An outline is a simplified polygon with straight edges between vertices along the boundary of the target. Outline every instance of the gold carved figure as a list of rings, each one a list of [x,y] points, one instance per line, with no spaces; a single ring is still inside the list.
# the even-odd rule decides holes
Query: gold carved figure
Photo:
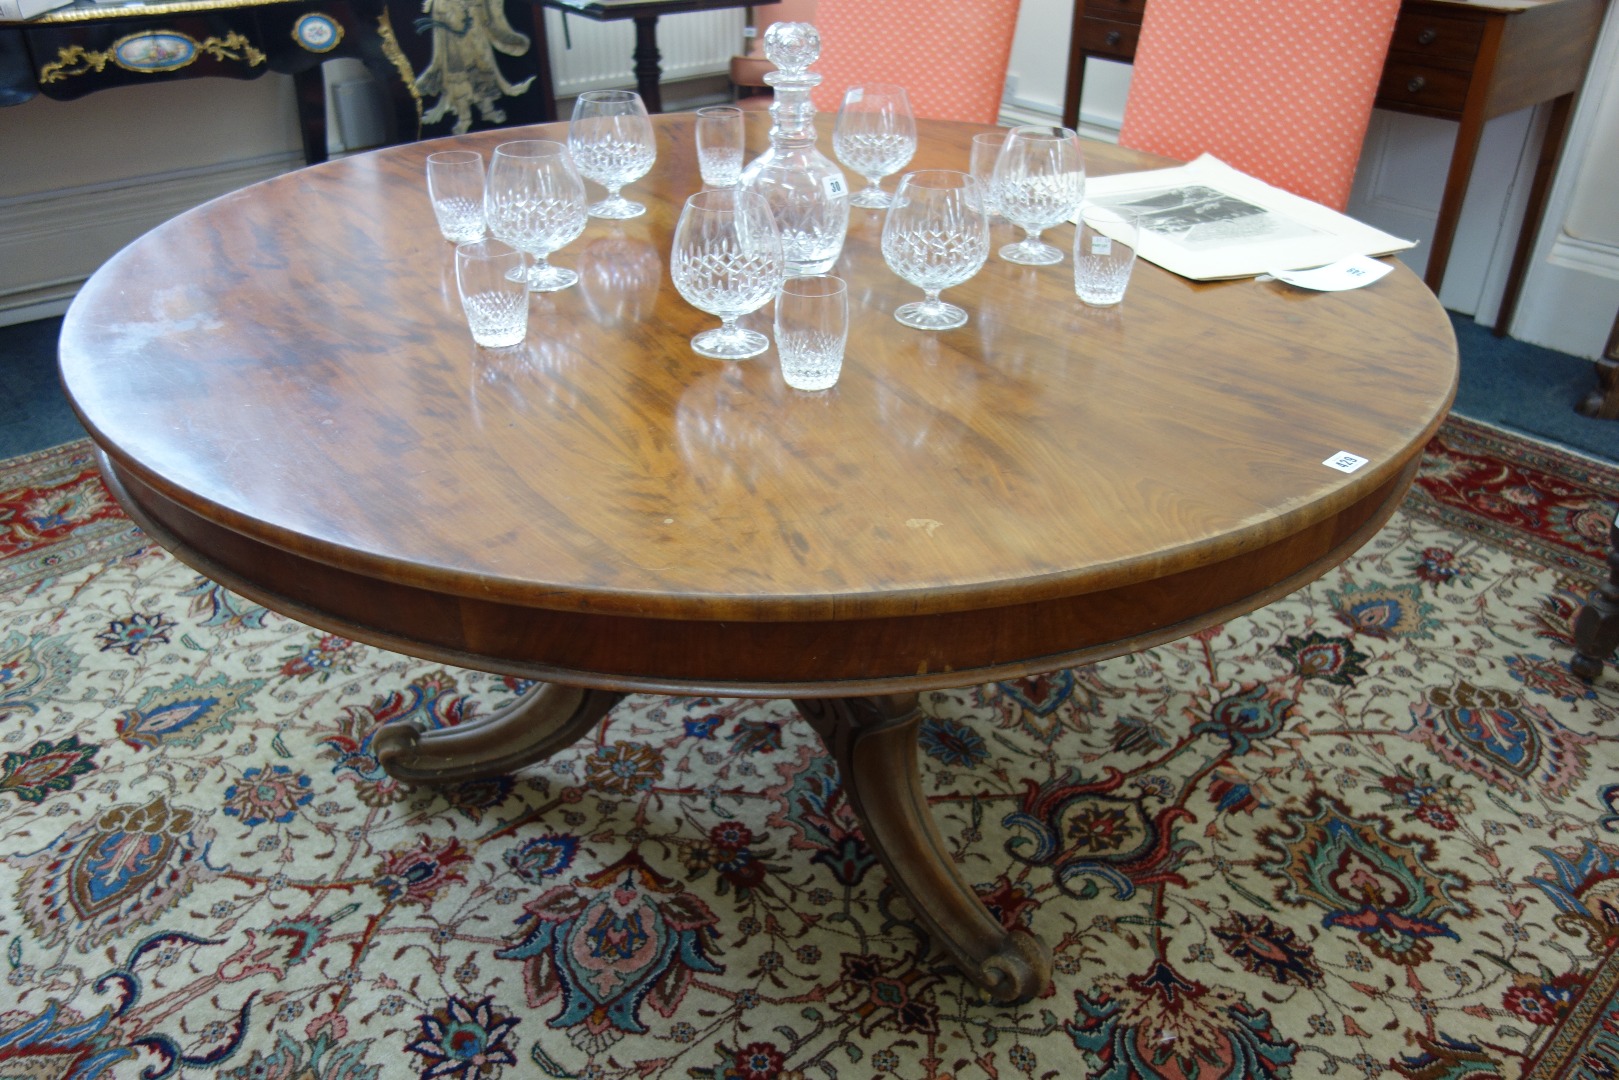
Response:
[[[432,55],[428,66],[414,83],[422,98],[438,97],[423,115],[424,123],[435,123],[451,113],[455,114],[454,134],[465,134],[474,123],[474,110],[489,123],[500,124],[507,119],[500,105],[501,96],[517,96],[529,90],[533,76],[516,84],[508,82],[497,65],[496,51],[511,56],[522,56],[530,47],[530,38],[512,28],[506,17],[503,0],[423,0],[424,19],[418,21],[418,29],[431,29]]]

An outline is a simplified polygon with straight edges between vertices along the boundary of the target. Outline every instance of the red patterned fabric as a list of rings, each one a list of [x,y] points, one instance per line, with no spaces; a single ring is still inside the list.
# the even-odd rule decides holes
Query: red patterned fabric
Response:
[[[984,123],[997,122],[1018,10],[1018,0],[883,0],[819,0],[814,22],[822,37],[822,57],[813,69],[825,77],[812,96],[818,111],[836,113],[848,86],[876,82],[904,85],[916,117]]]
[[[1267,182],[1342,211],[1346,204],[1400,0],[1154,0],[1146,6],[1119,143],[1187,161],[1205,152]]]

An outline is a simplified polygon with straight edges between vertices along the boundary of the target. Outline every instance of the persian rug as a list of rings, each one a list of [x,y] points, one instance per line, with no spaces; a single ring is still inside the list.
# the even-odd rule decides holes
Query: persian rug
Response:
[[[1569,675],[1570,619],[1598,578],[1619,470],[1455,419],[1429,446],[1417,487],[1391,523],[1346,564],[1278,604],[1165,646],[1081,669],[925,695],[924,782],[949,847],[997,916],[1035,931],[1055,949],[1054,985],[1026,1006],[988,1004],[934,950],[866,847],[816,737],[784,701],[631,697],[576,747],[510,778],[414,791],[387,778],[369,749],[376,727],[408,716],[450,726],[508,702],[523,683],[396,656],[289,621],[202,579],[143,538],[99,486],[83,443],[0,465],[0,1077],[105,1078],[736,1080],[1212,1077],[1613,1077],[1619,1055],[1619,680],[1587,685]]]

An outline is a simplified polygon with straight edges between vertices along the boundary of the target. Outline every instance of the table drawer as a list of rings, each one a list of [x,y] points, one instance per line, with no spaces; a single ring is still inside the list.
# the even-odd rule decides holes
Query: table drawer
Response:
[[[1146,0],[1085,0],[1084,8],[1085,16],[1123,22],[1140,23]]]
[[[1484,28],[1483,21],[1468,18],[1429,14],[1421,10],[1402,10],[1397,20],[1390,46],[1391,54],[1409,54],[1414,57],[1470,64],[1476,56],[1481,42]]]
[[[1470,79],[1469,72],[1442,68],[1392,55],[1385,64],[1380,81],[1376,104],[1382,107],[1413,107],[1437,112],[1460,113],[1464,105]]]
[[[1139,24],[1135,24],[1087,16],[1082,20],[1081,41],[1084,51],[1091,54],[1113,57],[1122,60],[1130,60],[1134,57],[1140,30]]]

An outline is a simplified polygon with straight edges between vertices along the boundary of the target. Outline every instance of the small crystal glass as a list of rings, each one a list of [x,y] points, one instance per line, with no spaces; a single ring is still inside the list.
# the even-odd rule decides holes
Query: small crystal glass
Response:
[[[529,312],[528,289],[521,276],[525,258],[523,252],[497,239],[483,239],[462,243],[456,247],[455,260],[457,288],[474,342],[480,346],[502,348],[520,344],[526,335]]]
[[[882,236],[882,252],[887,265],[903,279],[923,289],[925,299],[898,307],[894,315],[900,323],[917,329],[940,330],[963,326],[969,317],[963,309],[939,300],[941,290],[970,280],[986,262],[989,245],[989,230],[979,182],[965,172],[950,170],[925,170],[904,174],[887,215]]]
[[[917,145],[916,126],[906,92],[902,86],[886,84],[868,84],[849,87],[844,96],[834,127],[833,146],[840,161],[866,179],[867,187],[850,195],[849,205],[870,208],[883,208],[891,205],[891,197],[879,187],[881,179],[902,169],[913,158]]]
[[[816,391],[828,389],[836,383],[840,375],[848,333],[848,298],[846,282],[835,276],[790,277],[784,281],[775,303],[774,331],[782,376],[787,385],[799,390]]]
[[[569,128],[569,145],[581,175],[607,188],[609,198],[588,207],[589,216],[610,219],[634,218],[646,212],[645,205],[623,198],[621,188],[649,173],[656,156],[656,145],[651,123],[641,97],[633,92],[620,89],[584,92],[576,100]]]
[[[710,188],[733,187],[738,183],[742,169],[744,153],[744,115],[741,109],[729,106],[712,106],[698,109],[696,113],[696,146],[700,173],[703,184]]]
[[[985,198],[985,211],[992,224],[998,220],[1002,220],[999,199],[993,184],[995,166],[1008,134],[1008,129],[1001,129],[994,132],[980,133],[973,137],[970,153],[969,171],[980,183]]]
[[[999,254],[1004,260],[1027,265],[1048,265],[1062,262],[1062,250],[1040,241],[1041,232],[1073,218],[1083,201],[1085,174],[1081,146],[1077,135],[1071,129],[1036,125],[1015,127],[1009,132],[994,169],[993,189],[999,201],[1000,213],[1027,232],[1023,241],[1000,248]]]
[[[579,237],[586,225],[584,186],[566,146],[549,140],[521,140],[499,144],[494,151],[485,200],[485,216],[490,232],[497,238],[534,256],[534,262],[521,276],[532,291],[556,291],[573,285],[579,278],[574,271],[550,265],[548,256]]]
[[[448,242],[457,243],[475,240],[483,236],[485,230],[484,207],[485,172],[482,154],[474,151],[442,151],[428,155],[426,161],[426,181],[430,199],[441,234]]]
[[[1076,293],[1083,303],[1094,306],[1110,306],[1122,302],[1136,260],[1139,230],[1139,211],[1134,207],[1088,205],[1082,208],[1075,234],[1074,263]]]
[[[784,281],[785,267],[781,238],[767,200],[755,193],[728,188],[705,190],[687,199],[676,226],[671,257],[671,276],[678,292],[693,306],[720,317],[722,326],[698,333],[690,344],[699,355],[734,361],[757,355],[768,349],[769,339],[763,334],[736,325],[736,319],[769,303]]]

